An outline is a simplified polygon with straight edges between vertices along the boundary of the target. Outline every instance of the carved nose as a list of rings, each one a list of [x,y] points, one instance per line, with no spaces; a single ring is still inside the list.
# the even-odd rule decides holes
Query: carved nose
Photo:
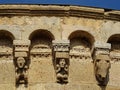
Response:
[[[99,78],[102,78],[100,79],[105,80],[105,77],[101,76],[103,75],[98,74]]]

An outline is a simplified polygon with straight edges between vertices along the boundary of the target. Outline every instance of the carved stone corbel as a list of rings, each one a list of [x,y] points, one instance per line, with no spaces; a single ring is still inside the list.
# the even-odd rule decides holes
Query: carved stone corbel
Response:
[[[54,52],[53,50],[54,54],[54,63],[55,67],[56,75],[57,82],[62,84],[67,83],[68,83],[69,68],[69,41],[53,41],[53,48]]]
[[[16,66],[16,72],[15,70],[16,74],[16,85],[18,86],[20,84],[25,84],[26,87],[28,83],[28,75],[27,71],[28,71],[27,59],[24,57],[17,57],[15,62]]]
[[[94,46],[95,46],[94,49],[93,53],[94,65],[94,69],[96,80],[97,80],[99,85],[104,86],[106,86],[108,82],[109,78],[109,70],[111,65],[110,61],[111,60],[110,57],[109,53],[110,55],[111,44],[105,43],[96,42]]]
[[[14,60],[15,66],[16,80],[16,86],[20,86],[18,85],[23,84],[26,86],[28,85],[28,75],[29,61],[30,63],[29,58],[29,51],[30,41],[28,40],[23,41],[25,40],[14,40]]]

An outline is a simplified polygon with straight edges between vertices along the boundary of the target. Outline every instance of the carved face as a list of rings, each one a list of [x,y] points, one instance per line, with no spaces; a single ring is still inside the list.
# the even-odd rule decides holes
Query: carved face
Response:
[[[22,57],[18,57],[17,60],[17,65],[19,68],[23,68],[25,65],[25,59]]]
[[[95,74],[98,81],[102,84],[106,81],[107,76],[109,72],[110,64],[110,57],[107,55],[97,55],[95,62]]]
[[[65,60],[66,59],[60,59],[59,63],[61,68],[64,68],[66,63]]]

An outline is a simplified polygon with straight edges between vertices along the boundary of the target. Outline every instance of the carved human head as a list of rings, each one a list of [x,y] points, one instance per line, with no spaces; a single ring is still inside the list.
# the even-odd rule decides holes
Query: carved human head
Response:
[[[94,61],[95,65],[95,72],[96,78],[101,85],[105,85],[105,81],[106,82],[109,71],[110,65],[110,59],[109,55],[97,55],[95,59],[95,63]]]
[[[61,58],[59,62],[60,67],[64,68],[62,67],[64,67],[66,63],[64,58]]]
[[[22,57],[18,57],[16,62],[18,67],[21,68],[23,68],[25,65],[25,59]]]

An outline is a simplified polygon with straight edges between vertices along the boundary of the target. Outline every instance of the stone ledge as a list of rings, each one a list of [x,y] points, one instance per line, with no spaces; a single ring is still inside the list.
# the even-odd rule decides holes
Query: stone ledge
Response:
[[[4,16],[7,15],[5,16],[10,15],[26,15],[30,16],[33,15],[46,16],[44,15],[51,16],[68,16],[83,17],[89,18],[102,19],[115,20],[120,21],[120,11],[116,10],[110,10],[106,11],[106,9],[100,8],[87,7],[79,6],[73,6],[67,5],[69,6],[52,5],[18,5],[20,4],[16,5],[10,5],[6,4],[8,5],[0,5],[0,13],[1,17],[3,14]]]

